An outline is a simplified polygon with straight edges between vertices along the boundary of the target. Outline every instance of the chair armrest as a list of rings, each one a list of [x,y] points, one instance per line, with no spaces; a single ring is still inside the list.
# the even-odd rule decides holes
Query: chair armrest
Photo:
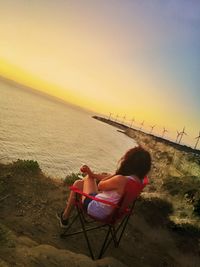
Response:
[[[76,187],[74,186],[70,186],[70,188],[69,186],[70,190],[76,193],[91,199],[96,201],[99,202],[109,205],[115,208],[119,208],[119,206],[118,205],[113,203],[113,202],[102,199],[95,197],[83,192]]]
[[[143,185],[145,186],[149,184],[149,181],[148,176],[145,176],[143,180]]]

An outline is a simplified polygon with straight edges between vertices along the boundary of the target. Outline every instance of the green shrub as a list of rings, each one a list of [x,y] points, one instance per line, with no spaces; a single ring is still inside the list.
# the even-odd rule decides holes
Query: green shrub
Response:
[[[185,194],[184,196],[188,201],[189,202],[193,203],[194,201],[195,196],[197,193],[198,192],[196,188],[190,188],[192,189],[188,189]]]
[[[13,162],[13,167],[16,172],[23,173],[37,174],[42,171],[41,170],[37,161],[31,160],[24,160],[18,159],[17,161]]]
[[[194,209],[193,210],[194,214],[198,216],[199,218],[200,216],[200,197],[198,194],[198,198],[197,196],[193,205]]]
[[[2,196],[3,192],[4,194],[5,188],[4,181],[0,176],[0,196]]]
[[[11,246],[13,247],[14,245],[14,241],[13,243],[12,236],[10,230],[6,227],[4,225],[0,224],[0,248],[3,247],[7,246],[11,247]]]
[[[199,191],[200,193],[200,180],[198,177],[194,176],[175,177],[171,176],[173,177],[167,177],[163,182],[162,189],[172,195],[177,195],[182,196],[192,201],[195,196]]]
[[[194,225],[187,223],[181,223],[177,224],[171,221],[170,222],[168,225],[169,228],[174,231],[181,234],[182,235],[188,236],[191,237],[200,237],[200,228]]]
[[[196,215],[200,217],[200,181],[199,177],[193,176],[185,176],[181,177],[169,177],[165,179],[164,180],[162,187],[163,190],[168,192],[170,195],[175,196],[175,195],[179,196],[184,199],[192,205],[193,205],[193,211]]]
[[[182,183],[180,179],[178,178],[180,177],[167,177],[167,179],[164,179],[162,187],[163,190],[168,192],[169,194],[173,196],[178,194],[180,193],[180,189],[182,185]]]
[[[80,175],[82,174],[79,173],[72,173],[68,175],[63,179],[65,180],[63,180],[65,184],[70,185],[72,185],[76,180],[80,179],[79,176]]]
[[[140,198],[138,202],[137,200],[137,212],[141,215],[139,216],[143,216],[147,222],[147,223],[153,227],[159,227],[165,225],[169,222],[169,214],[170,216],[173,212],[173,207],[171,203],[163,199],[162,199],[155,197],[153,198]]]

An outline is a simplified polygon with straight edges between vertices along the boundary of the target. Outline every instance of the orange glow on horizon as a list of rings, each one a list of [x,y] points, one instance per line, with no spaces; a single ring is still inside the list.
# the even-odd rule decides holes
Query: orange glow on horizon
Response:
[[[98,90],[92,98],[88,98],[87,93],[86,96],[79,94],[75,91],[57,85],[44,80],[32,74],[13,64],[7,62],[6,60],[0,59],[0,76],[4,77],[13,81],[31,88],[53,96],[61,99],[70,103],[87,109],[96,112],[103,114],[109,113],[111,109],[121,114],[126,113],[131,118],[133,111],[133,107],[127,104],[125,108],[121,103],[120,93],[120,88],[115,87],[110,83],[110,88],[113,93],[113,99],[107,99],[107,95],[103,95],[104,99],[98,97]],[[141,120],[144,116],[148,116],[149,112],[142,109],[138,108],[138,117],[141,117]],[[137,108],[135,103],[135,109]]]
[[[117,114],[121,114],[121,118],[126,114],[126,120],[129,124],[134,116],[136,120],[135,126],[139,127],[141,122],[144,120],[144,129],[148,130],[151,125],[156,124],[154,132],[161,133],[163,128],[168,124],[172,127],[168,127],[169,131],[168,135],[172,136],[174,131],[176,133],[177,126],[176,121],[171,119],[173,116],[173,109],[171,114],[170,107],[168,115],[162,112],[158,113],[158,110],[162,110],[163,103],[161,101],[156,103],[157,99],[155,100],[153,95],[146,97],[146,99],[144,95],[144,99],[143,104],[146,100],[147,105],[136,105],[134,102],[134,95],[132,100],[126,105],[123,104],[119,92],[115,92],[114,87],[113,88],[113,94],[119,95],[119,97],[112,102],[112,99],[106,99],[105,95],[105,101],[98,101],[98,92],[97,92],[95,101],[93,103],[90,98],[85,97],[82,95],[67,89],[52,83],[43,80],[35,75],[29,73],[21,68],[7,62],[6,60],[0,59],[0,75],[4,77],[13,81],[31,88],[42,92],[60,99],[74,105],[79,106],[88,110],[102,114],[109,114],[109,112],[114,111],[113,118]],[[149,109],[148,101],[155,102],[151,109]],[[184,125],[184,118],[180,118],[180,122]],[[137,99],[137,91],[135,96]],[[163,120],[165,123],[164,125]]]
[[[68,103],[72,104],[91,110],[96,107],[97,107],[98,110],[98,105],[94,105],[92,106],[89,100],[83,98],[79,95],[74,94],[69,91],[71,90],[68,90],[59,86],[43,80],[14,65],[9,63],[6,61],[2,59],[0,59],[0,76],[7,79],[31,88],[32,89],[37,90],[65,101]]]

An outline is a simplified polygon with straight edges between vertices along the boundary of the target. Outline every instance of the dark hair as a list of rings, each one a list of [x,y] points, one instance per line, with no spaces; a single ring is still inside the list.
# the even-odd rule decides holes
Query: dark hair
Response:
[[[135,175],[140,179],[142,180],[147,174],[150,170],[151,166],[151,157],[149,152],[144,149],[140,146],[136,147],[135,147],[127,151],[124,156],[120,159],[120,165],[116,172],[116,175]]]

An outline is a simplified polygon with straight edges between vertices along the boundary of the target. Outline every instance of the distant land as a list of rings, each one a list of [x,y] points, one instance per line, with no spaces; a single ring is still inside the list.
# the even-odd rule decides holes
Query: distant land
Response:
[[[130,127],[119,122],[113,120],[98,116],[93,116],[93,118],[99,120],[103,122],[111,125],[120,129],[121,129],[121,132],[128,135],[126,131],[126,130],[131,129],[131,130],[142,134],[152,138],[153,140],[158,141],[165,144],[170,146],[180,151],[191,153],[195,154],[200,155],[200,150],[196,149],[193,149],[192,147],[180,144],[177,143],[167,139],[145,132],[141,130],[134,128],[134,126]]]

